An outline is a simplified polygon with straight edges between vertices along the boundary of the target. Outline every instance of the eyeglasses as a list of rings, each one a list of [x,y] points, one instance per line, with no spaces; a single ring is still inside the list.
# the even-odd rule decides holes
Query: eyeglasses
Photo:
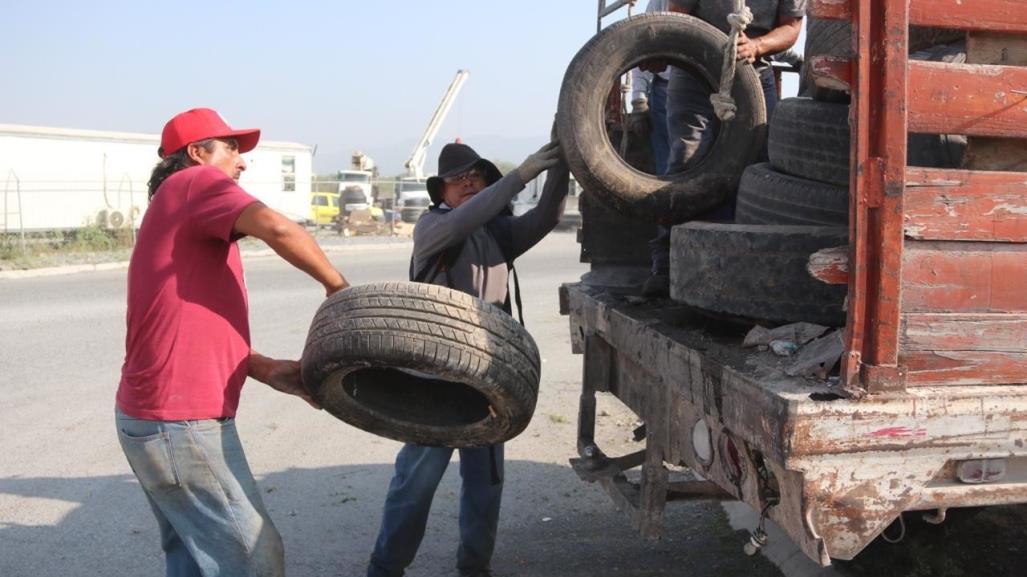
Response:
[[[457,175],[448,177],[444,177],[443,181],[448,184],[455,184],[472,180],[484,180],[485,177],[484,172],[479,169],[472,169],[468,171]]]

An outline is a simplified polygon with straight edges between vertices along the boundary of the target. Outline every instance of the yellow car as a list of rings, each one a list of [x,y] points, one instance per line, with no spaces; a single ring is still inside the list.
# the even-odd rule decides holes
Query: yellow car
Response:
[[[338,193],[318,192],[311,193],[310,216],[311,222],[316,226],[325,226],[332,225],[339,215],[340,211],[339,202],[339,197]]]

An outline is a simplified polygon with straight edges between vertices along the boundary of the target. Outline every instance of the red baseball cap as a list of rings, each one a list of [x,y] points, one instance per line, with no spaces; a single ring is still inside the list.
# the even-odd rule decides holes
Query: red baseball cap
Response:
[[[260,137],[260,129],[252,129],[232,130],[216,111],[208,108],[194,108],[174,116],[165,126],[163,130],[158,155],[162,158],[175,153],[191,143],[212,138],[233,138],[238,142],[239,152],[244,153],[251,151],[256,147]]]

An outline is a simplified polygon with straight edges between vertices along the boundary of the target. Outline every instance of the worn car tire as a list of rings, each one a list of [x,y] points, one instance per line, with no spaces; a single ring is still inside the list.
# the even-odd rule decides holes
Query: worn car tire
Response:
[[[778,170],[803,178],[847,187],[849,183],[850,161],[850,131],[848,123],[849,106],[803,98],[787,98],[777,103],[771,123],[768,146],[770,162]]]
[[[788,98],[778,103],[771,121],[768,146],[770,161],[774,168],[795,176],[845,187],[849,187],[850,165],[850,128],[848,122],[849,108],[847,104],[823,102],[806,98]],[[957,135],[910,134],[908,138],[907,165],[936,168],[954,168],[960,165],[966,146],[966,137]]]
[[[720,204],[734,195],[743,168],[755,161],[763,145],[766,131],[766,114],[759,77],[750,65],[738,66],[732,93],[738,111],[732,121],[722,123],[708,153],[685,171],[665,176],[657,176],[637,171],[621,158],[607,136],[605,113],[607,98],[616,78],[642,61],[657,57],[688,68],[709,87],[718,85],[726,35],[714,27],[693,17],[681,14],[653,13],[629,18],[603,29],[581,48],[568,67],[561,87],[557,117],[558,134],[569,168],[588,194],[618,212],[646,221],[681,222]]]
[[[519,434],[529,423],[536,403],[540,374],[540,359],[536,345],[525,329],[499,308],[461,292],[444,287],[420,283],[374,283],[344,290],[329,297],[314,315],[301,361],[302,378],[304,385],[318,403],[341,420],[371,433],[405,442],[459,448],[482,446],[502,442]]]
[[[810,255],[821,249],[847,245],[847,229],[843,227],[823,227],[725,224],[696,221],[673,227],[671,245],[671,299],[699,309],[766,322],[781,323],[806,321],[831,326],[841,326],[846,322],[843,306],[847,291],[845,285],[827,285],[813,278],[805,269]]]
[[[792,176],[775,170],[767,162],[747,167],[740,182],[736,208],[735,223],[742,224],[806,225],[813,226],[844,226],[848,225],[849,205],[848,188]]]

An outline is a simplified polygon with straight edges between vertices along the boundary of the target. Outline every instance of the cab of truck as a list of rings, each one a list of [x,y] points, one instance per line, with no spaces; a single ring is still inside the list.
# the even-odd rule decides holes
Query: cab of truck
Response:
[[[316,226],[327,226],[332,224],[337,218],[340,212],[339,201],[339,195],[327,192],[315,192],[311,194],[310,207],[310,222]]]
[[[426,187],[426,179],[402,178],[397,183],[394,209],[400,214],[401,221],[410,223],[417,222],[423,212],[427,210],[432,203]]]

